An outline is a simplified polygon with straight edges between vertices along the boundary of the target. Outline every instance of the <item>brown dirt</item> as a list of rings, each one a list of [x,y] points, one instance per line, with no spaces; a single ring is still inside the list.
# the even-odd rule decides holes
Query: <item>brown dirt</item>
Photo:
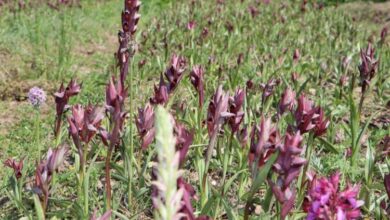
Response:
[[[375,30],[379,30],[386,26],[390,29],[390,1],[381,3],[363,2],[358,2],[348,3],[340,6],[340,8],[351,14],[354,19],[358,22],[369,23],[370,25],[368,28]]]

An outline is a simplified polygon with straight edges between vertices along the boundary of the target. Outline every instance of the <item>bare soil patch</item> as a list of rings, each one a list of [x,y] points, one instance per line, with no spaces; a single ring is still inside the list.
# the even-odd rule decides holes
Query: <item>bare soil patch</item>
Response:
[[[350,13],[357,22],[366,22],[372,25],[368,28],[376,30],[380,29],[385,26],[390,27],[390,1],[380,3],[366,2],[357,2],[349,3],[339,6],[343,9],[348,13]]]

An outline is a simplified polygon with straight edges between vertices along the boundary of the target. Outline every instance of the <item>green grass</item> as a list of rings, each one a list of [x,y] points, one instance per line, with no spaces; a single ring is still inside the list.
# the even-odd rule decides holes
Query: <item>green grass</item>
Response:
[[[133,90],[135,108],[142,107],[153,94],[153,85],[158,83],[160,73],[164,71],[173,53],[186,56],[189,68],[196,64],[205,66],[206,104],[202,111],[204,116],[210,98],[219,84],[232,93],[237,87],[244,88],[247,80],[252,80],[256,86],[248,103],[245,122],[249,125],[259,122],[261,105],[261,91],[258,86],[272,78],[279,78],[282,82],[276,89],[265,115],[272,116],[276,110],[280,95],[287,86],[306,93],[317,104],[323,107],[331,122],[325,140],[336,149],[337,153],[330,152],[327,145],[317,140],[313,144],[313,153],[310,166],[320,175],[328,175],[339,169],[343,174],[343,185],[349,180],[355,183],[363,182],[367,142],[376,147],[384,136],[390,133],[388,125],[372,123],[365,133],[357,167],[352,167],[345,154],[351,143],[349,131],[350,107],[348,98],[338,98],[338,82],[342,74],[341,59],[349,55],[352,59],[348,75],[358,74],[360,48],[365,48],[370,34],[365,26],[353,22],[351,17],[342,10],[331,6],[318,10],[310,7],[304,15],[295,1],[287,2],[283,8],[278,1],[259,7],[259,16],[252,18],[247,9],[248,4],[255,5],[254,1],[243,3],[231,0],[219,7],[212,1],[202,1],[193,6],[186,1],[145,1],[142,7],[140,25],[135,38],[140,47],[132,62]],[[118,47],[117,32],[120,28],[120,13],[123,6],[121,1],[89,1],[82,1],[82,8],[61,8],[59,12],[43,6],[14,13],[4,10],[0,20],[0,80],[0,92],[8,94],[5,101],[0,102],[0,109],[5,109],[13,119],[4,126],[0,123],[0,161],[13,157],[26,157],[27,174],[32,176],[38,155],[38,144],[46,148],[54,146],[52,127],[55,115],[55,106],[51,95],[59,86],[60,82],[74,77],[83,82],[82,92],[70,103],[95,104],[104,105],[104,89],[109,77],[117,72],[114,55]],[[390,99],[390,48],[388,43],[376,51],[381,59],[378,75],[372,83],[370,94],[366,101],[360,128],[373,116],[374,121],[379,116],[388,114],[386,107]],[[114,208],[128,217],[135,215],[135,220],[150,207],[150,165],[147,169],[146,183],[134,185],[135,202],[126,210],[122,208],[126,190],[121,175],[121,168],[116,169],[113,175],[116,182],[114,194]],[[188,69],[172,101],[173,109],[177,110],[176,117],[190,128],[196,128],[197,96],[190,83]],[[48,92],[48,103],[42,108],[39,144],[34,135],[34,110],[24,101],[7,110],[14,94],[25,96],[29,88],[34,85],[42,87]],[[59,174],[52,199],[62,199],[68,202],[75,201],[76,189],[74,155],[73,148],[67,169]],[[93,147],[102,148],[91,174],[90,212],[96,207],[103,207],[101,183],[103,160],[106,150],[96,137]],[[384,192],[382,184],[383,173],[388,172],[385,161],[378,161],[374,169],[372,192]],[[243,183],[245,190],[250,188],[249,172],[232,165],[238,163],[237,154],[228,172],[229,177],[240,171],[245,174]],[[199,160],[196,150],[191,149],[185,168],[196,174]],[[50,216],[58,215],[63,218],[73,216],[74,207],[65,203],[54,206],[59,210],[65,210],[62,214],[51,209]],[[1,219],[12,219],[15,210],[9,201],[0,212]],[[194,145],[208,144],[207,129],[203,128],[194,140]],[[138,136],[134,137],[137,159],[139,154],[152,155],[153,145],[146,152],[140,151]],[[221,173],[222,161],[214,157],[210,167]],[[302,56],[297,66],[293,64],[293,52],[298,47]],[[0,180],[0,196],[6,191],[7,177]],[[299,72],[299,81],[294,85],[289,77],[292,72]],[[190,20],[196,20],[195,30],[191,32],[185,27]],[[289,118],[284,118],[278,126],[284,132]],[[0,176],[11,176],[11,170],[0,169]],[[230,194],[237,195],[238,184],[233,184]],[[201,38],[203,27],[208,27],[208,37]],[[372,217],[376,214],[367,208],[364,212],[365,216]],[[203,211],[201,202],[197,202],[194,206],[198,212]],[[237,66],[237,59],[240,53],[244,54],[243,62]],[[199,193],[199,183],[193,179],[192,183]],[[146,59],[145,67],[140,68],[137,63]],[[130,115],[126,126],[133,122],[134,115]],[[71,145],[67,134],[62,141]],[[185,104],[184,111],[179,111],[179,104]],[[356,89],[354,95],[357,101],[360,92]],[[214,215],[217,210],[209,210],[206,214]],[[227,29],[230,24],[234,27],[232,33]],[[32,200],[26,199],[26,203],[32,207]],[[233,212],[240,213],[237,207],[232,207]],[[374,42],[378,41],[379,35],[374,37]]]

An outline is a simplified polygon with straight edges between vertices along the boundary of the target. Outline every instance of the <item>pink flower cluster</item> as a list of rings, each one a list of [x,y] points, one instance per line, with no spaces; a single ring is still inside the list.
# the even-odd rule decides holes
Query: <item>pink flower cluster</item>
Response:
[[[343,192],[339,187],[340,175],[339,171],[330,176],[330,178],[315,178],[312,180],[310,188],[304,204],[304,210],[308,213],[307,218],[308,220],[321,219],[327,219],[348,220],[359,219],[361,215],[360,207],[365,203],[361,200],[357,199],[360,187],[357,185],[350,185],[349,183]]]

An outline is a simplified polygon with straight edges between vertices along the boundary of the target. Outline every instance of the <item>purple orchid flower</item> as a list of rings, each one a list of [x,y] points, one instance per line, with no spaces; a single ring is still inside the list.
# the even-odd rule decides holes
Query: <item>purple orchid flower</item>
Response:
[[[299,49],[295,49],[293,54],[293,58],[294,64],[298,63],[298,62],[301,57],[301,55]]]
[[[184,73],[186,66],[186,61],[184,57],[178,56],[174,54],[171,59],[170,64],[170,65],[167,69],[164,74],[167,80],[167,82],[166,83],[161,73],[160,78],[160,82],[158,86],[154,85],[154,97],[150,98],[150,102],[155,105],[156,104],[161,104],[163,105],[167,103],[170,95],[172,94],[177,87],[179,83],[184,75]]]
[[[207,124],[208,132],[211,137],[215,132],[219,132],[219,130],[225,119],[231,116],[233,116],[233,114],[229,113],[228,110],[229,99],[229,95],[224,93],[222,86],[219,86],[217,90],[213,96],[208,108],[207,120]]]
[[[303,93],[298,100],[298,106],[295,111],[294,115],[296,122],[297,128],[302,134],[308,132],[313,131],[315,137],[319,137],[325,133],[329,124],[329,119],[325,118],[324,110],[320,107],[315,107],[313,102],[307,98]]]
[[[384,44],[387,36],[388,34],[388,29],[387,27],[383,27],[381,31],[380,37],[381,41],[380,39],[381,44]]]
[[[57,172],[59,168],[63,163],[65,159],[65,157],[68,151],[68,148],[65,146],[52,150],[50,147],[47,153],[47,168],[49,172],[50,173],[54,173],[56,170]]]
[[[176,89],[183,76],[183,74],[186,68],[186,61],[184,57],[178,56],[175,54],[174,54],[171,59],[170,67],[166,70],[165,75],[168,81],[168,92],[171,93]]]
[[[61,129],[62,120],[62,117],[64,112],[68,107],[69,98],[76,95],[80,92],[81,88],[81,83],[79,86],[76,81],[72,79],[69,83],[66,88],[65,88],[63,83],[61,83],[59,90],[55,93],[54,94],[56,106],[56,121],[54,131],[56,138],[59,134]]]
[[[253,6],[249,6],[248,8],[248,12],[251,14],[252,18],[254,18],[258,16],[259,14],[259,9],[255,6],[251,5]]]
[[[292,111],[296,103],[296,94],[292,89],[288,87],[283,93],[282,96],[281,101],[280,99],[278,110],[280,115],[281,115],[288,110],[291,111]]]
[[[195,29],[196,26],[196,22],[194,21],[189,21],[187,24],[187,29],[191,31]]]
[[[160,81],[159,86],[154,85],[154,97],[152,98],[150,98],[150,103],[156,105],[156,104],[160,104],[164,105],[168,101],[169,97],[169,93],[168,88],[166,84],[162,75],[161,73],[160,77]]]
[[[271,79],[265,84],[262,84],[260,85],[263,91],[262,96],[262,103],[264,104],[268,98],[269,97],[274,93],[274,90],[277,85],[279,85],[280,81],[279,80]]]
[[[239,127],[242,122],[244,117],[244,113],[242,110],[242,106],[244,102],[245,97],[245,93],[244,90],[240,89],[237,89],[234,96],[229,98],[229,102],[230,106],[229,108],[229,112],[235,116],[230,117],[228,122],[233,133],[236,133],[239,129]]]
[[[291,185],[293,181],[297,178],[302,167],[306,164],[306,159],[299,157],[302,151],[301,144],[303,138],[299,132],[294,135],[287,133],[285,139],[284,144],[279,146],[279,155],[277,160],[273,167],[275,171],[278,175],[276,184],[269,180],[268,181],[275,196],[277,200],[281,203],[282,207],[281,213],[281,218],[284,219],[292,209],[294,206],[296,195],[296,189]]]
[[[55,93],[54,94],[56,104],[56,108],[57,116],[62,116],[63,112],[67,109],[69,100],[69,98],[78,94],[81,90],[82,84],[78,84],[73,78],[68,84],[66,88],[62,82],[58,91]]]
[[[247,144],[249,138],[248,129],[248,128],[245,124],[244,126],[237,134],[238,139],[242,147],[245,147]]]
[[[77,134],[81,141],[88,144],[98,131],[99,127],[100,129],[102,119],[104,118],[103,109],[101,108],[90,105],[84,108],[84,107],[78,104],[72,107],[72,116],[67,118],[70,126],[69,130],[72,137]]]
[[[190,74],[190,79],[193,86],[194,86],[198,93],[199,97],[199,107],[202,108],[204,101],[204,69],[202,66],[198,65],[194,66]]]
[[[120,67],[120,83],[123,87],[126,80],[126,77],[128,73],[129,62],[129,58],[133,55],[135,48],[128,48],[135,33],[137,29],[137,25],[140,17],[139,11],[141,3],[141,1],[137,0],[125,0],[124,10],[121,15],[122,21],[122,29],[118,35],[119,47],[117,53],[116,52],[119,67]]]
[[[248,161],[251,168],[255,168],[255,166],[260,167],[264,165],[267,161],[269,157],[273,154],[280,143],[281,142],[279,133],[276,128],[271,126],[271,119],[262,117],[259,125],[254,125],[251,132],[250,137],[251,137],[249,155],[248,154],[249,159]],[[257,170],[257,168],[252,170],[253,171]]]
[[[4,162],[4,166],[8,167],[12,169],[13,169],[15,177],[18,179],[20,179],[22,177],[22,173],[24,161],[24,159],[22,159],[18,162],[14,159],[8,159]]]
[[[42,206],[43,210],[47,209],[48,202],[50,190],[50,186],[52,178],[52,176],[58,169],[63,163],[65,154],[67,151],[66,145],[61,147],[54,150],[50,149],[47,155],[47,159],[40,162],[36,169],[35,173],[34,192],[37,193],[41,201]]]
[[[366,91],[372,79],[375,75],[377,71],[379,63],[379,62],[375,57],[375,50],[370,43],[369,43],[366,49],[364,50],[362,49],[360,53],[361,59],[361,64],[359,65],[360,77],[361,84],[362,88],[363,95]]]
[[[174,131],[176,138],[176,149],[179,153],[179,162],[180,166],[183,166],[185,159],[186,156],[189,150],[189,148],[193,141],[194,135],[194,133],[187,130],[184,125],[176,122],[175,124]]]
[[[384,183],[385,187],[388,197],[389,201],[390,199],[390,174],[386,174],[388,175],[385,175],[384,179]]]
[[[345,190],[341,191],[339,188],[340,173],[338,172],[328,178],[315,178],[310,185],[304,206],[304,210],[308,213],[307,218],[308,220],[321,219],[326,219],[349,220],[358,219],[361,217],[361,213],[360,208],[364,203],[363,201],[357,199],[360,187],[357,185],[351,186],[353,185],[348,184]]]
[[[141,145],[142,149],[145,149],[153,142],[155,133],[154,122],[154,113],[153,109],[151,105],[147,104],[144,109],[140,108],[139,110],[138,108],[138,115],[135,119],[136,124],[139,136],[140,136],[142,144]]]
[[[329,125],[330,124],[329,119],[325,118],[325,114],[322,108],[318,107],[316,109],[316,113],[318,116],[314,121],[315,126],[314,129],[314,136],[317,137],[321,136],[326,133],[326,131]]]

